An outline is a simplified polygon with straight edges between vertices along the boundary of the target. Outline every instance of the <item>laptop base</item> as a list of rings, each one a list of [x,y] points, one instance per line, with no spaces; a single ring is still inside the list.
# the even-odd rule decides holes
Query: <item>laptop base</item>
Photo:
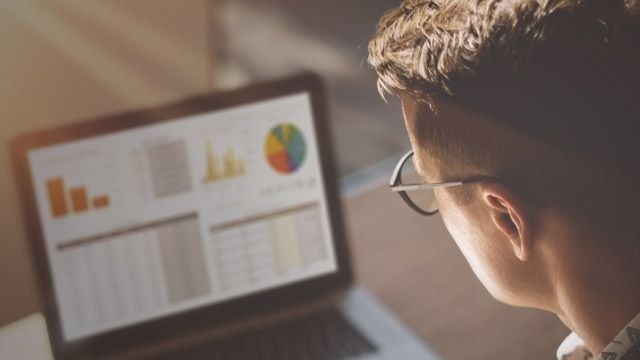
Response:
[[[435,352],[425,347],[416,336],[405,327],[364,289],[359,286],[350,289],[345,297],[336,306],[285,320],[247,332],[221,339],[217,339],[149,358],[154,360],[187,359],[242,360],[251,359],[270,360],[327,359],[420,359],[435,360],[440,358]]]

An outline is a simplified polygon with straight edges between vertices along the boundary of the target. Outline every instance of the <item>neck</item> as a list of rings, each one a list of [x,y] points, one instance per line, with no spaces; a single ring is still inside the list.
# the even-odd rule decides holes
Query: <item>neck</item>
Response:
[[[575,260],[564,259],[561,269],[562,278],[558,278],[556,282],[556,312],[565,325],[581,337],[588,349],[594,354],[599,354],[640,311],[640,279],[632,262],[620,261],[596,261],[584,262],[585,257],[576,256]],[[611,258],[602,253],[604,259]]]

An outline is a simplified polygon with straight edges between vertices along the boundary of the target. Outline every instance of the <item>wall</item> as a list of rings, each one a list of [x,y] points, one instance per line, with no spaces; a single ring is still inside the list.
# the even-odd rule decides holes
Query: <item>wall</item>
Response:
[[[93,1],[69,0],[50,2],[31,0],[5,0],[0,3],[0,145],[2,149],[0,159],[0,284],[0,326],[38,310],[38,300],[8,149],[8,141],[18,134],[53,127],[96,116],[139,107],[150,106],[205,91],[211,87],[213,61],[208,19],[214,8],[214,0],[141,0]]]

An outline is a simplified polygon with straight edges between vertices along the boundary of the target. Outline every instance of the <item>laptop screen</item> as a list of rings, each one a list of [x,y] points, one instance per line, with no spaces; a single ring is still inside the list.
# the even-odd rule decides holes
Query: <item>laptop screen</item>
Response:
[[[71,341],[316,277],[337,271],[337,265],[309,93],[302,92],[272,99],[93,137],[80,139],[32,150],[27,154],[64,340]]]

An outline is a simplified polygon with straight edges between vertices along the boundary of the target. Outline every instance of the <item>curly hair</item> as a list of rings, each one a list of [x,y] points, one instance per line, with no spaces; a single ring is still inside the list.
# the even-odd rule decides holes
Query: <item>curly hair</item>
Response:
[[[640,1],[634,0],[406,0],[383,16],[369,45],[369,63],[378,75],[377,87],[383,97],[388,93],[424,102],[436,114],[439,98],[481,112],[493,121],[524,135],[579,155],[591,162],[615,168],[623,173],[632,172],[635,180],[640,172],[636,155],[640,140]],[[542,173],[548,178],[566,178],[556,183],[558,193],[566,195],[564,202],[569,208],[579,208],[586,197],[575,188],[580,176],[572,164],[550,164],[554,159],[542,159],[543,169],[532,169],[512,164],[525,161],[505,161],[508,152],[498,144],[476,144],[473,139],[457,139],[455,133],[436,118],[428,124],[416,127],[423,133],[412,135],[420,142],[429,143],[430,151],[450,169],[460,164],[490,173],[520,174],[519,179],[540,187]],[[596,166],[591,173],[607,174],[608,170]],[[591,204],[583,207],[601,208],[594,196]],[[585,183],[581,190],[593,189],[594,184]],[[602,175],[602,185],[607,186],[606,175]],[[550,189],[538,189],[539,194]],[[573,197],[567,195],[575,190]]]
[[[620,149],[614,146],[638,141],[623,137],[630,134],[638,135],[640,108],[637,97],[640,91],[640,1],[632,0],[406,0],[383,16],[369,45],[369,62],[378,76],[378,88],[381,94],[409,95],[433,105],[434,98],[445,97],[488,114],[498,121],[517,130],[553,143],[566,145],[580,151],[591,151],[592,155],[619,160],[620,153],[628,153],[630,149]],[[603,142],[602,136],[603,126],[612,136],[613,141]],[[576,128],[580,129],[580,136],[576,136]],[[601,148],[609,149],[607,154],[602,152]]]
[[[640,53],[639,7],[637,2],[620,0],[404,0],[400,6],[389,11],[381,18],[376,32],[369,44],[369,62],[378,75],[378,86],[381,93],[411,93],[427,98],[440,94],[461,96],[480,81],[501,82],[534,80],[530,77],[550,73],[560,76],[565,71],[573,75],[590,67],[592,71],[598,65],[626,64],[636,68]]]

